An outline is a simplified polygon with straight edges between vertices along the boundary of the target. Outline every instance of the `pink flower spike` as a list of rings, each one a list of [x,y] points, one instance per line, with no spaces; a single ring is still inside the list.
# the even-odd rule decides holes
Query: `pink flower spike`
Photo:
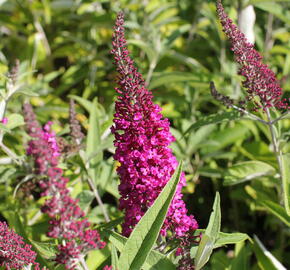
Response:
[[[178,164],[169,146],[175,139],[170,132],[168,119],[163,119],[160,107],[153,103],[153,97],[151,92],[145,88],[145,84],[141,74],[137,70],[131,57],[130,59],[124,34],[124,15],[119,13],[115,24],[112,44],[113,46],[112,52],[119,75],[117,81],[119,87],[115,89],[119,95],[115,104],[114,125],[112,128],[112,132],[115,136],[114,144],[116,148],[114,158],[121,163],[117,170],[120,180],[119,191],[121,195],[119,203],[120,209],[125,211],[125,221],[122,226],[123,230],[123,235],[129,236],[131,232],[140,219],[152,204],[173,174]],[[175,236],[182,237],[187,231],[198,229],[197,223],[193,216],[188,216],[186,206],[182,199],[181,189],[185,184],[185,177],[183,172],[175,197],[169,209],[167,217],[161,231],[161,235],[166,235],[166,231],[170,230],[174,232]]]
[[[70,196],[67,186],[69,179],[64,177],[62,169],[58,168],[58,158],[60,155],[55,133],[51,129],[52,122],[49,122],[42,128],[37,121],[30,104],[24,104],[24,113],[29,135],[33,138],[29,143],[27,153],[33,157],[36,173],[42,176],[42,180],[38,183],[42,191],[41,196],[45,196],[49,197],[41,208],[42,212],[47,214],[50,218],[49,222],[50,226],[47,235],[52,238],[56,238],[63,244],[58,245],[58,253],[55,259],[56,262],[65,265],[66,269],[74,269],[80,258],[84,257],[90,250],[104,248],[105,242],[101,242],[99,233],[95,230],[90,229],[91,224],[84,218],[85,214],[78,204],[78,201]]]
[[[217,13],[222,25],[223,30],[230,41],[232,46],[232,50],[234,53],[236,62],[240,65],[239,74],[245,77],[245,81],[243,81],[243,85],[247,90],[249,101],[256,97],[259,97],[259,102],[254,101],[256,107],[255,109],[261,108],[264,110],[271,107],[274,107],[278,109],[290,109],[289,103],[287,103],[285,99],[282,99],[282,90],[276,78],[274,73],[267,65],[262,63],[262,56],[254,49],[254,45],[248,42],[248,41],[244,35],[232,21],[225,12],[221,0],[217,0]]]

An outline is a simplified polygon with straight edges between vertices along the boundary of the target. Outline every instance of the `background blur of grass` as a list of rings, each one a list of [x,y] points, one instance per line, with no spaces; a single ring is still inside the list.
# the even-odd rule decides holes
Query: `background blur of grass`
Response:
[[[184,161],[188,184],[185,190],[185,197],[190,213],[194,214],[203,228],[207,223],[215,191],[220,190],[222,198],[222,226],[224,232],[238,231],[248,233],[251,237],[254,232],[285,266],[290,267],[289,256],[289,231],[285,230],[279,221],[265,210],[259,203],[253,192],[258,191],[264,196],[277,197],[272,184],[275,179],[270,177],[233,186],[225,186],[223,180],[228,167],[238,162],[257,159],[275,165],[275,159],[268,146],[268,133],[261,125],[248,121],[226,121],[219,125],[209,125],[192,130],[186,137],[181,136],[192,123],[204,116],[227,110],[211,97],[209,89],[209,82],[214,81],[219,91],[237,100],[243,98],[244,93],[240,86],[241,78],[236,75],[237,67],[233,61],[233,57],[216,16],[214,1],[196,0],[122,0],[118,1],[64,0],[0,0],[0,73],[4,74],[13,66],[17,58],[21,63],[21,71],[26,73],[23,90],[28,96],[15,99],[9,104],[9,112],[21,113],[21,105],[29,95],[41,123],[52,120],[56,131],[62,134],[67,132],[68,102],[71,96],[81,105],[77,107],[79,121],[83,123],[84,130],[88,128],[88,112],[85,105],[87,100],[91,101],[97,96],[101,131],[105,134],[112,123],[113,103],[115,98],[114,79],[116,75],[110,54],[112,29],[117,11],[124,10],[126,18],[126,33],[131,53],[140,71],[144,76],[155,97],[155,101],[162,105],[164,116],[169,118],[172,124],[172,130],[178,141],[172,146],[177,158]],[[286,96],[290,97],[290,1],[225,1],[224,5],[231,18],[237,23],[238,7],[249,2],[254,4],[257,19],[255,26],[256,46],[272,69],[276,72]],[[104,189],[104,202],[111,205],[111,209],[116,209],[117,178],[113,169],[109,176],[103,168],[100,173],[100,181],[110,176],[113,185]],[[217,252],[212,258],[212,269],[225,269],[229,263],[231,254],[224,249]],[[24,155],[22,129],[6,137],[6,144],[20,153]],[[114,168],[112,157],[112,139],[109,135],[104,152],[103,166]],[[282,129],[289,132],[290,120],[284,120]],[[244,254],[255,270],[256,263],[248,256],[249,252]],[[290,150],[289,137],[285,137],[286,148]]]

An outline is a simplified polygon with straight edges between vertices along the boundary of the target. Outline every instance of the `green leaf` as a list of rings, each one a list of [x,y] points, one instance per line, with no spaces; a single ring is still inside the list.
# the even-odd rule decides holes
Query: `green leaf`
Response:
[[[218,192],[217,191],[215,198],[213,206],[213,211],[211,214],[210,218],[209,223],[205,231],[205,235],[206,234],[216,239],[217,239],[220,231],[221,223],[221,217],[220,200],[220,196]]]
[[[279,204],[269,200],[257,200],[257,203],[263,206],[270,212],[282,221],[288,226],[290,227],[290,217],[286,212],[284,208],[280,205]]]
[[[54,243],[54,245],[51,243],[38,242],[30,239],[30,241],[33,245],[35,249],[36,249],[38,254],[42,256],[43,258],[48,259],[53,259],[55,256],[57,252],[57,247]]]
[[[73,95],[70,95],[68,96],[76,101],[88,111],[86,112],[89,112],[90,114],[92,107],[95,105],[91,104],[93,103],[81,97]]]
[[[232,111],[228,112],[224,112],[210,115],[202,118],[197,121],[193,124],[185,131],[183,135],[185,135],[190,132],[190,131],[206,125],[215,124],[223,122],[227,122],[230,120],[236,120],[241,118],[241,114],[237,111]]]
[[[132,270],[141,269],[155,242],[160,232],[160,230],[166,217],[167,212],[173,198],[174,197],[181,173],[182,167],[182,163],[180,163],[174,174],[164,188],[155,201],[153,205],[149,208],[145,214],[141,219],[132,232],[124,247],[119,259],[119,263],[120,269],[125,270]]]
[[[203,237],[202,238],[200,244],[199,244],[195,258],[195,269],[198,270],[202,269],[203,266],[207,263],[214,248],[215,239],[205,234],[201,236]]]
[[[162,73],[154,74],[154,75],[151,82],[149,86],[149,89],[153,89],[158,87],[162,85],[168,85],[168,83],[185,82],[194,82],[199,86],[204,87],[208,87],[208,83],[203,82],[195,75],[191,73],[181,72],[160,72]]]
[[[25,124],[24,119],[22,115],[18,114],[14,113],[16,114],[11,114],[7,117],[8,119],[8,123],[7,121],[6,127],[11,130],[12,129],[17,128],[15,127],[21,126]]]
[[[80,206],[80,208],[84,210],[88,207],[89,207],[91,203],[95,197],[92,191],[88,190],[84,190],[78,194],[76,198],[76,199],[80,200],[78,201],[78,205]]]
[[[258,237],[254,235],[254,240],[253,249],[257,258],[258,264],[262,270],[286,270],[286,269],[270,252],[266,249],[262,243],[258,238]]]
[[[274,15],[281,20],[288,24],[290,24],[290,20],[288,15],[289,14],[285,13],[285,8],[284,10],[283,6],[273,2],[274,1],[264,1],[261,3],[254,3],[255,7],[256,7],[262,10],[270,13]]]
[[[88,165],[89,163],[88,172],[90,177],[96,185],[97,183],[97,164],[101,159],[102,161],[102,152],[98,152],[98,154],[94,155],[95,152],[99,146],[101,142],[100,126],[99,123],[97,107],[97,99],[95,98],[91,109],[89,121],[89,128],[87,137],[86,152],[86,161]]]
[[[246,270],[250,269],[250,258],[252,253],[250,249],[250,245],[245,245],[245,242],[240,242],[235,245],[235,257],[231,262],[230,270]]]
[[[233,185],[252,180],[253,179],[268,175],[273,175],[275,172],[275,168],[274,168],[270,165],[264,162],[258,161],[246,161],[233,165],[232,167],[228,168],[224,174],[224,185]]]
[[[145,52],[150,62],[156,61],[155,59],[159,58],[158,57],[158,52],[150,46],[151,45],[144,42],[145,41],[137,40],[128,40],[127,43],[130,44],[134,45],[138,47],[143,51]]]
[[[166,256],[159,252],[154,250],[151,250],[143,266],[143,270],[157,270],[161,269],[172,270],[176,270],[175,266]],[[127,238],[113,231],[106,230],[107,233],[109,233],[109,242],[113,243],[114,246],[121,252],[122,252],[125,244],[127,240]]]
[[[117,250],[115,246],[113,245],[112,244],[111,251],[111,258],[113,269],[113,270],[117,270],[121,268],[119,268],[118,257]]]
[[[246,240],[250,240],[250,238],[247,234],[241,233],[226,233],[220,232],[218,235],[218,237],[215,243],[214,248],[216,248],[229,244],[236,244],[242,242]]]
[[[195,269],[198,270],[200,269],[207,263],[214,248],[215,243],[218,238],[220,232],[221,222],[220,196],[218,192],[217,191],[215,198],[213,206],[213,211],[211,214],[208,225],[206,229],[204,234],[203,234],[199,245],[197,251],[195,259]]]
[[[290,165],[289,167],[290,161],[290,156],[289,154],[287,155],[283,155],[281,156],[282,166],[282,181],[283,195],[284,205],[287,213],[289,217],[290,215],[290,204],[289,199],[290,193],[289,193],[290,175]]]

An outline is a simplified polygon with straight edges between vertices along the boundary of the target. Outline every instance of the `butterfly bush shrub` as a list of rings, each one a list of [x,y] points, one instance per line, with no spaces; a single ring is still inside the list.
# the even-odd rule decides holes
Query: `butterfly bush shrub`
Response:
[[[254,269],[258,267],[286,269],[279,261],[287,265],[287,253],[283,251],[289,238],[289,145],[283,119],[289,117],[289,101],[273,71],[264,63],[261,55],[228,16],[220,0],[216,1],[217,17],[225,34],[231,43],[231,49],[239,68],[238,74],[244,77],[245,100],[239,102],[217,90],[216,84],[220,76],[213,63],[219,47],[213,48],[203,40],[202,46],[206,54],[193,59],[190,44],[205,37],[206,31],[216,26],[208,24],[202,14],[212,15],[214,4],[203,1],[171,1],[155,10],[147,0],[149,6],[137,12],[132,1],[126,0],[121,3],[94,3],[78,1],[72,4],[71,21],[76,18],[81,27],[91,18],[88,30],[89,38],[81,50],[79,61],[75,66],[63,67],[48,76],[54,79],[41,78],[42,70],[53,68],[62,53],[62,38],[66,46],[86,33],[68,34],[69,24],[65,23],[61,31],[48,35],[56,22],[50,21],[49,26],[38,20],[43,5],[46,9],[44,22],[48,22],[49,12],[59,12],[57,4],[50,1],[37,5],[37,13],[32,15],[33,23],[16,24],[22,27],[21,35],[27,35],[23,29],[37,31],[36,36],[51,54],[45,61],[45,65],[53,59],[48,68],[36,61],[38,50],[21,72],[21,63],[17,63],[0,86],[0,147],[5,156],[0,158],[0,192],[0,266],[4,269],[52,269],[101,270],[173,269],[184,270],[219,269],[221,262],[224,269]],[[229,111],[237,110],[235,121],[242,118],[255,121],[251,127],[255,132],[255,138],[247,137],[247,141],[255,141],[258,137],[267,142],[267,159],[260,155],[237,155],[231,159],[226,156],[242,150],[244,141],[230,143],[234,147],[221,149],[222,157],[216,156],[217,152],[206,152],[207,146],[211,144],[213,136],[236,124],[216,115],[202,117],[204,113],[218,108],[206,108],[214,99],[226,106]],[[156,95],[162,95],[162,76],[175,82],[168,74],[183,82],[180,92],[194,92],[191,103],[199,112],[190,109],[190,122],[183,113],[189,98],[176,99],[175,110],[181,118],[171,122],[150,89],[160,83]],[[31,97],[12,99],[14,93],[25,94],[23,79],[36,62],[40,69],[26,81],[41,84],[41,89],[37,88],[42,97]],[[125,36],[124,12],[115,13],[126,3],[125,13],[128,20],[128,30],[138,26],[141,33],[137,38],[159,37],[152,41],[129,40],[128,45]],[[142,48],[140,54],[135,54],[135,60],[140,59],[141,67],[145,70],[144,55],[148,53],[149,65],[145,81],[127,50],[130,42]],[[242,176],[235,174],[244,183],[229,190],[221,184],[235,168]],[[183,172],[173,152],[186,140],[191,151],[181,151],[187,162]],[[102,42],[111,35],[112,19],[116,15],[111,52]],[[266,226],[254,232],[252,224],[244,226],[253,217]],[[183,131],[184,123],[201,129],[188,136]],[[71,46],[74,54],[65,59],[68,65],[77,58],[77,47]],[[24,0],[21,12],[36,8]],[[267,172],[254,171],[253,164],[269,168]],[[0,28],[6,35],[13,33],[9,24]],[[95,31],[95,23],[103,30],[103,24],[108,25],[107,33]],[[112,103],[112,95],[116,95],[114,104],[115,112],[104,106]],[[93,78],[95,73],[103,79],[97,87]],[[260,236],[265,230],[271,235],[271,242]],[[92,101],[91,88],[96,88],[99,96]],[[212,195],[217,189],[221,195],[217,191],[211,214],[209,205],[213,200]],[[187,197],[188,211],[182,191],[193,194]],[[66,99],[69,90],[72,96],[69,109]],[[233,208],[235,217],[223,215]],[[192,16],[190,7],[199,12],[196,18]],[[175,66],[168,65],[168,59],[176,59]],[[162,26],[162,16],[170,20]],[[174,180],[176,190],[168,189]],[[23,103],[23,115],[14,113],[21,109]],[[56,89],[47,95],[47,91],[56,85]],[[193,69],[193,75],[186,71],[189,66]],[[100,56],[96,59],[90,56],[96,52]],[[220,170],[218,176],[208,173]],[[273,252],[277,258],[264,255]],[[173,19],[170,12],[179,12]],[[3,60],[1,46],[0,69]],[[113,89],[114,77],[118,87]],[[186,17],[190,16],[190,23],[186,24]],[[227,245],[214,254],[215,249]],[[8,14],[14,3],[9,3]],[[94,36],[101,44],[95,45]],[[281,238],[273,241],[274,234]],[[199,46],[192,46],[199,53]],[[154,33],[148,33],[153,25]],[[167,102],[167,94],[161,98]],[[15,129],[24,124],[24,129]],[[171,26],[176,30],[170,34]],[[109,62],[113,62],[114,73]],[[207,94],[210,87],[212,97]],[[16,145],[19,136],[21,143]],[[89,58],[85,55],[87,47]],[[202,129],[209,126],[213,129]]]

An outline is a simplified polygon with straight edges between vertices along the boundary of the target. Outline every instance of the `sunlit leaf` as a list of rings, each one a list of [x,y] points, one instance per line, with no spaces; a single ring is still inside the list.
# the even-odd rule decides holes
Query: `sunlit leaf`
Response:
[[[234,165],[226,170],[224,174],[224,185],[233,185],[237,184],[264,176],[268,175],[272,175],[274,174],[276,170],[270,165],[264,162],[258,161],[246,161]]]
[[[207,227],[204,233],[202,236],[200,243],[197,250],[196,256],[194,261],[195,267],[196,270],[200,270],[207,263],[214,248],[216,240],[217,240],[220,232],[221,222],[220,196],[218,192],[217,191],[213,206],[213,210],[210,216],[209,222]]]

